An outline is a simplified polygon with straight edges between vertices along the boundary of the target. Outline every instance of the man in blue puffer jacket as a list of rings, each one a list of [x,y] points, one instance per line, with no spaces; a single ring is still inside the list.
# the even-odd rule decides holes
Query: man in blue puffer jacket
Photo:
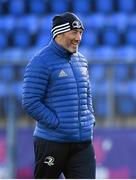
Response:
[[[53,38],[47,47],[43,49],[37,54],[33,58],[26,68],[24,79],[22,103],[24,108],[28,114],[36,120],[36,125],[34,133],[35,168],[34,175],[35,178],[58,178],[62,171],[66,178],[85,178],[95,178],[95,155],[92,142],[94,124],[95,120],[93,112],[91,92],[88,71],[87,60],[78,51],[78,46],[81,40],[84,28],[82,23],[76,15],[72,13],[68,12],[58,15],[53,18],[52,32]]]

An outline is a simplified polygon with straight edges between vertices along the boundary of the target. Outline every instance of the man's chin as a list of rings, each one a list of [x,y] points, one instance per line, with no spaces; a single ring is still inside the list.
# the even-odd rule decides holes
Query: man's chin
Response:
[[[75,53],[78,51],[78,48],[74,48],[76,49],[73,48],[68,50],[70,51],[68,52]]]

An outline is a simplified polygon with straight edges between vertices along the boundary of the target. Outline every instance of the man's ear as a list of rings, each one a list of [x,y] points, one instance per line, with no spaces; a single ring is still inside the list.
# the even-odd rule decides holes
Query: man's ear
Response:
[[[57,36],[59,40],[61,38],[61,34],[59,34]]]
[[[55,39],[58,41],[60,41],[62,37],[62,35],[60,34],[58,34]]]

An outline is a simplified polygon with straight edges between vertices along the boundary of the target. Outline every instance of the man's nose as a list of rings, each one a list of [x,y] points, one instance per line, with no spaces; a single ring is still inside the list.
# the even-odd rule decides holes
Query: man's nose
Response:
[[[79,41],[81,41],[81,36],[80,32],[77,32],[76,36],[76,40]]]

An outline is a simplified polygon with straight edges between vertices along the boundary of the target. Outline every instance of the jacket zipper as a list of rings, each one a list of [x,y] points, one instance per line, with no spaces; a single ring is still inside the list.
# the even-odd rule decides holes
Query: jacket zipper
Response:
[[[79,103],[80,100],[78,88],[78,85],[76,76],[71,63],[71,60],[69,60],[68,63],[70,64],[74,77],[76,81],[77,86],[78,100],[78,114],[79,128],[79,137],[81,141],[81,127],[79,114],[80,106],[80,101]]]

